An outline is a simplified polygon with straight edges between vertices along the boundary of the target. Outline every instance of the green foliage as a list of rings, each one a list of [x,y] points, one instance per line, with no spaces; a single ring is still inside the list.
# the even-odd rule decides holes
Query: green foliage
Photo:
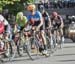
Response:
[[[10,13],[14,14],[14,16],[17,12],[22,11],[23,11],[25,6],[24,7],[24,2],[25,4],[32,3],[35,1],[33,0],[0,0],[0,8],[3,9],[8,9]]]
[[[2,9],[7,7],[7,9],[11,9],[12,8],[13,10],[12,6],[13,6],[15,2],[19,2],[21,0],[0,0],[0,9],[4,10]],[[11,6],[11,7],[10,8],[10,6]]]
[[[13,5],[9,4],[8,4],[4,7],[2,8],[7,9],[9,10],[9,13],[16,15],[17,12],[22,11],[24,10],[24,6],[22,4],[18,3],[14,3]]]
[[[26,4],[33,3],[34,3],[34,0],[20,0],[23,4],[25,1]]]

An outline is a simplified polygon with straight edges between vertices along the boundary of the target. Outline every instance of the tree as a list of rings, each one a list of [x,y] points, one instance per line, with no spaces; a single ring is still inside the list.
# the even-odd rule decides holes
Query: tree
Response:
[[[24,3],[25,1],[26,4],[30,3],[34,3],[34,0],[20,0],[20,2]]]
[[[9,12],[15,14],[19,11],[23,11],[24,9],[24,4],[33,3],[34,3],[34,0],[0,0],[0,7],[1,11],[3,9],[9,9]]]
[[[1,9],[8,4],[15,4],[13,3],[17,1],[18,2],[21,0],[9,0],[11,1],[7,0],[0,0],[0,9]]]

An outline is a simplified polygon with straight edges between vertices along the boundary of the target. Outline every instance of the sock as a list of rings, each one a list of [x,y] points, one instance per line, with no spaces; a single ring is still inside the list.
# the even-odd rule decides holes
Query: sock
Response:
[[[44,45],[44,50],[47,50],[47,45]]]
[[[45,49],[42,47],[42,44],[39,48],[39,52],[41,52]]]

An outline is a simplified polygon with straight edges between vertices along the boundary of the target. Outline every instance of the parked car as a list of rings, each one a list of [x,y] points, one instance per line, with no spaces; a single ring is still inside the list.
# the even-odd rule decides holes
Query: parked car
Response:
[[[68,32],[68,37],[71,38],[75,43],[75,22],[73,22],[69,25]]]

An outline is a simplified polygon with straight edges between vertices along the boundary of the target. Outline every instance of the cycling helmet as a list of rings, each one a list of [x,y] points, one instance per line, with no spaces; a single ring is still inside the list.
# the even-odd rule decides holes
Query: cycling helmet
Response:
[[[52,12],[53,17],[54,16],[57,16],[59,14],[56,12]]]
[[[23,12],[18,12],[17,14],[18,18],[19,16],[23,16]]]
[[[30,4],[29,6],[28,4],[27,10],[31,11],[36,9],[36,6],[34,4]]]

